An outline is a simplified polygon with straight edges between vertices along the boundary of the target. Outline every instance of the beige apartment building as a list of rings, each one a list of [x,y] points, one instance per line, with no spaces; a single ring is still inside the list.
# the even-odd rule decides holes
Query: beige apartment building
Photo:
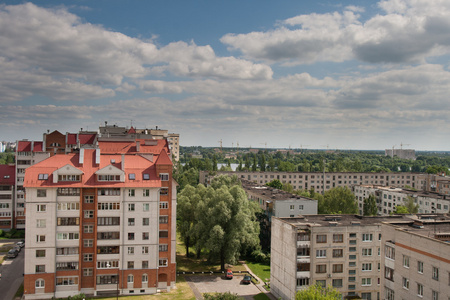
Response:
[[[388,215],[394,212],[397,205],[404,205],[404,201],[409,197],[413,197],[415,202],[419,207],[418,213],[448,213],[450,205],[450,196],[439,194],[435,192],[417,191],[395,187],[389,187],[369,185],[353,186],[355,198],[358,203],[359,214],[363,214],[364,199],[368,198],[370,195],[374,195],[377,201],[378,215]]]
[[[200,183],[208,184],[214,176],[223,174],[228,175],[235,175],[243,179],[255,182],[262,185],[277,179],[284,184],[289,183],[295,190],[304,189],[308,190],[313,189],[317,192],[321,193],[336,187],[347,187],[351,188],[357,185],[373,185],[397,187],[402,187],[409,186],[417,190],[430,191],[436,191],[437,183],[442,180],[449,180],[448,177],[421,173],[401,172],[381,173],[335,172],[327,173],[315,172],[286,172],[236,171],[232,172],[228,171],[216,172],[213,176],[207,171],[200,171]]]
[[[383,274],[381,284],[383,288],[382,299],[390,300],[413,299],[448,300],[450,295],[450,220],[447,215],[424,215],[420,216],[414,216],[409,220],[402,220],[398,222],[382,223],[382,256]]]

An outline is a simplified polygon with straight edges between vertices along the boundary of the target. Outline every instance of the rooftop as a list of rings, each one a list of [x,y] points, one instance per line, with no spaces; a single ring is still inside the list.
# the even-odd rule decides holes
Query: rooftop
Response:
[[[300,199],[306,201],[318,201],[313,199],[301,196],[271,187],[263,185],[260,185],[252,181],[245,180],[240,178],[241,183],[244,190],[257,194],[262,198],[264,198],[267,200],[280,201],[293,200]]]

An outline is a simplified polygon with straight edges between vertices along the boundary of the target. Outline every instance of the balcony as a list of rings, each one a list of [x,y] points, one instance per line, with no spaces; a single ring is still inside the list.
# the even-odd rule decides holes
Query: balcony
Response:
[[[310,263],[310,256],[297,256],[297,263]]]
[[[296,277],[299,278],[310,278],[310,271],[298,271]]]
[[[310,242],[309,240],[305,241],[301,240],[298,240],[297,243],[297,248],[311,247],[310,246]]]

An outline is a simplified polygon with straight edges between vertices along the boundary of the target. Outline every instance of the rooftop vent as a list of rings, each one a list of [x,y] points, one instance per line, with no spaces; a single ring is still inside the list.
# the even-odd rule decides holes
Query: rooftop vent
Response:
[[[116,160],[115,162],[115,159],[111,159],[110,162],[111,164],[115,164]]]

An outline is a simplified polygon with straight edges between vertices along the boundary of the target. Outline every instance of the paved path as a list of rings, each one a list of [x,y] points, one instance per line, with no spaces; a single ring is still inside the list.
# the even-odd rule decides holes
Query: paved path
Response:
[[[1,299],[6,300],[12,300],[15,294],[19,288],[23,281],[24,265],[24,247],[16,258],[5,258],[4,262],[0,267],[0,272],[2,275],[0,282],[0,291]],[[8,241],[5,241],[1,241],[2,244],[6,242],[11,243],[17,242],[12,240]]]
[[[259,283],[254,285],[261,291],[261,292],[266,294],[269,298],[273,300],[277,300],[275,296],[273,295],[262,286],[264,286],[264,282],[252,272],[250,268],[244,263],[243,265],[250,274],[259,281]]]

